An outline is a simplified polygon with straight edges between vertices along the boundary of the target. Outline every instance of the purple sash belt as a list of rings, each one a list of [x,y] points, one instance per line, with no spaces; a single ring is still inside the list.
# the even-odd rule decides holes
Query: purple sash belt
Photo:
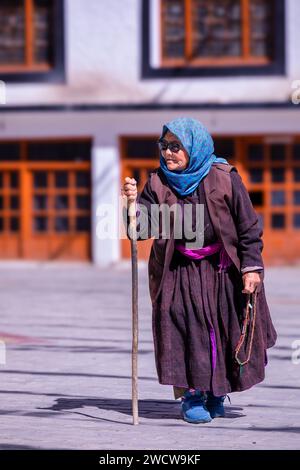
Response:
[[[199,260],[219,252],[220,254],[220,262],[218,265],[219,269],[219,273],[229,267],[233,263],[231,259],[228,255],[221,241],[217,242],[199,249],[187,249],[184,245],[179,243],[175,243],[175,248],[182,254],[190,259]]]

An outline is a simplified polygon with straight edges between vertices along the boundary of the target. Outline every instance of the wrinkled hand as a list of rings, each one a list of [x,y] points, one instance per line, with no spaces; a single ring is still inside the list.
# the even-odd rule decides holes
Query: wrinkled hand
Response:
[[[261,280],[258,272],[247,272],[242,276],[244,288],[241,293],[245,293],[250,294],[254,292],[261,282]]]
[[[131,201],[135,201],[137,197],[137,183],[135,179],[134,178],[126,177],[124,183],[123,187],[121,189],[121,194],[127,197],[127,199]]]

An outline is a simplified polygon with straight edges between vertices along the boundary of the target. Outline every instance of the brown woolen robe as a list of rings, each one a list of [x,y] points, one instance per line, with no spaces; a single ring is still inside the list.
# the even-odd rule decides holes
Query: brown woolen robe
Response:
[[[229,392],[245,390],[264,379],[266,359],[266,349],[274,345],[276,340],[276,333],[272,323],[266,299],[263,280],[264,274],[264,267],[261,254],[263,248],[262,233],[247,191],[235,168],[224,164],[214,164],[209,173],[200,183],[193,195],[183,198],[173,192],[160,169],[153,172],[138,199],[139,207],[147,208],[149,215],[151,204],[198,203],[204,204],[204,211],[206,229],[203,247],[221,239],[232,264],[226,271],[218,272],[219,254],[213,255],[198,261],[187,259],[175,249],[174,232],[174,214],[171,214],[171,236],[167,240],[160,237],[154,240],[149,260],[149,287],[152,304],[152,324],[157,374],[160,383],[173,385],[175,398],[181,396],[185,388],[191,387],[213,392],[215,396],[223,395]],[[234,354],[241,332],[241,326],[245,311],[247,296],[241,292],[243,288],[242,273],[250,270],[260,271],[261,281],[257,295],[257,317],[251,358],[240,375],[240,369],[234,358]],[[141,240],[151,235],[150,231],[153,220],[140,218],[138,227]],[[243,361],[247,355],[243,347],[239,355]],[[211,333],[213,332],[215,347],[212,346]]]

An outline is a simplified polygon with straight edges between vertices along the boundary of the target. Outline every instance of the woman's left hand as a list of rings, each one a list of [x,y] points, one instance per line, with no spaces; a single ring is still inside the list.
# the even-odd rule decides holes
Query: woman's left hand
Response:
[[[242,275],[244,288],[241,293],[245,293],[250,294],[254,292],[257,287],[261,282],[261,280],[258,272],[248,272]]]

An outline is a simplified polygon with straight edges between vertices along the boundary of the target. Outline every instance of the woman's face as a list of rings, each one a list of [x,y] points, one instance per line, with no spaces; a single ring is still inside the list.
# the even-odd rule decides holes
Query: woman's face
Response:
[[[162,156],[165,160],[168,170],[172,171],[177,170],[183,170],[187,168],[189,161],[189,157],[187,152],[182,146],[180,140],[170,132],[168,131],[164,136],[162,140],[164,142],[170,143],[174,143],[178,144],[179,148],[178,152],[172,151],[169,147],[165,150],[161,149]]]

